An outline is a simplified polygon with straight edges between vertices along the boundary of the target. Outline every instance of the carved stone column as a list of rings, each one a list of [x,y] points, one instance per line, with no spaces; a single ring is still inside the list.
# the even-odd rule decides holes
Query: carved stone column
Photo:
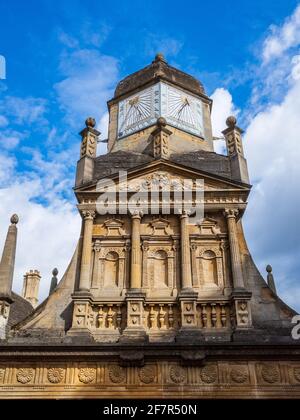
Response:
[[[144,326],[144,308],[145,294],[141,290],[142,285],[141,278],[141,249],[140,234],[141,212],[135,212],[132,216],[131,248],[131,263],[130,284],[130,288],[126,294],[127,310],[127,325],[119,341],[124,342],[141,341],[143,342],[147,340],[147,337]]]
[[[227,219],[228,229],[229,242],[230,246],[231,262],[232,270],[233,281],[233,285],[235,289],[244,289],[244,282],[241,263],[240,252],[237,234],[236,223],[236,216],[239,214],[237,209],[225,209],[225,215]]]
[[[131,244],[131,280],[130,287],[133,289],[141,289],[141,250],[140,233],[141,213],[137,212],[132,215],[132,221]]]
[[[181,253],[182,275],[182,289],[192,289],[191,265],[190,245],[189,236],[188,224],[189,218],[187,212],[182,212],[184,213],[180,216],[181,222]]]
[[[84,231],[82,251],[81,264],[80,274],[79,289],[81,291],[90,291],[90,276],[91,270],[92,248],[92,240],[93,220],[95,216],[95,211],[82,211],[84,222]]]
[[[197,260],[196,256],[197,246],[196,244],[192,244],[191,246],[192,262],[192,283],[193,287],[198,287],[199,283],[197,265]]]
[[[238,330],[251,327],[252,323],[250,301],[252,294],[245,289],[241,261],[239,245],[238,241],[236,223],[236,217],[238,214],[238,209],[225,209],[225,215],[227,219],[230,250],[233,281],[234,290],[231,295],[235,312],[235,318],[236,328]]]

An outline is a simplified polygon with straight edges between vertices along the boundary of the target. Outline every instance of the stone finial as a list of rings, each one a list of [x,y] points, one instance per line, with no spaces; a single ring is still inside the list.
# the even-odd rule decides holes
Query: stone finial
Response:
[[[167,124],[166,119],[163,117],[159,117],[157,120],[157,126],[161,127],[165,127]]]
[[[169,157],[170,150],[169,149],[169,138],[172,133],[171,131],[166,128],[167,122],[165,118],[163,117],[159,117],[156,122],[157,127],[154,130],[151,134],[152,134],[153,138],[153,156],[158,159],[161,158],[168,159]]]
[[[277,294],[275,283],[275,281],[272,272],[272,267],[271,265],[267,265],[266,268],[267,273],[268,273],[267,277],[267,281],[269,288],[275,293],[273,294]]]
[[[58,274],[58,270],[59,269],[55,268],[52,270],[52,274],[53,276],[51,280],[49,292],[49,296],[52,293],[57,286],[58,282],[57,276]]]
[[[34,308],[37,306],[38,302],[38,298],[40,279],[41,279],[40,272],[37,270],[29,270],[24,276],[23,288],[22,295],[24,299],[31,303]]]
[[[226,121],[227,128],[221,132],[225,138],[227,149],[227,156],[228,154],[231,170],[231,174],[232,180],[248,184],[250,183],[247,165],[247,162],[244,156],[242,137],[243,130],[235,124],[238,124],[235,116],[229,116]]]
[[[159,53],[161,52],[157,53],[155,56],[155,60],[153,61],[161,61],[166,62],[166,60],[163,54],[164,53]]]
[[[95,158],[96,156],[98,137],[99,137],[101,133],[95,129],[96,122],[94,118],[90,117],[88,117],[85,122],[86,128],[83,129],[79,134],[80,134],[82,138],[80,154],[80,158],[87,156],[88,157]]]
[[[3,250],[2,257],[0,263],[0,295],[6,296],[8,299],[11,295],[11,290],[12,286],[13,276],[15,261],[16,245],[17,239],[17,227],[18,217],[15,213],[10,220],[11,224],[8,228],[6,239]]]
[[[10,219],[11,224],[15,224],[15,225],[19,222],[19,218],[17,214],[13,214]]]
[[[230,116],[226,119],[226,123],[227,127],[232,128],[234,128],[236,126],[237,122],[237,120],[235,116]]]
[[[85,122],[86,127],[89,127],[94,128],[96,124],[96,120],[92,117],[88,117]]]

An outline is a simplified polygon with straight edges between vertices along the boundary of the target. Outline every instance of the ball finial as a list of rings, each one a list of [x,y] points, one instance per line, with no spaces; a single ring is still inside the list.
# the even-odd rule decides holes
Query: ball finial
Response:
[[[18,215],[17,214],[13,214],[10,219],[10,221],[11,223],[16,225],[18,223],[19,219]]]
[[[89,127],[94,128],[96,124],[96,122],[94,118],[90,117],[88,117],[85,122],[86,127]]]
[[[53,276],[57,276],[58,274],[58,269],[56,268],[55,267],[52,271]]]
[[[160,53],[157,53],[155,57],[155,61],[164,61],[164,62],[166,61],[164,56],[163,54],[159,52]]]
[[[226,125],[230,128],[232,128],[236,126],[237,121],[235,117],[233,116],[229,116],[226,120]]]
[[[159,117],[157,120],[157,125],[160,127],[165,127],[167,123],[165,118],[163,117]]]
[[[272,271],[272,266],[271,265],[267,265],[266,267],[266,271],[269,273],[273,272]]]

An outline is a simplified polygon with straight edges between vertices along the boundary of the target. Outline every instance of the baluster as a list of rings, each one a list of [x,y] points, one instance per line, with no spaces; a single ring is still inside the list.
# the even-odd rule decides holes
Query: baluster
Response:
[[[99,328],[103,328],[104,326],[104,320],[103,305],[99,305],[99,309],[97,318],[98,322],[98,324]]]
[[[159,319],[160,329],[166,329],[165,321],[165,317],[164,304],[159,304]]]
[[[170,329],[172,329],[174,326],[174,317],[173,306],[172,304],[168,304],[169,308],[168,315],[168,324]]]
[[[156,328],[155,327],[155,317],[154,304],[150,304],[149,306],[150,306],[149,318],[150,324],[150,329]]]
[[[221,308],[221,321],[222,327],[226,327],[226,320],[227,320],[225,305],[226,304],[222,303],[220,304]]]
[[[117,304],[117,310],[116,321],[117,327],[120,331],[121,329],[122,317],[121,304]]]
[[[108,306],[107,321],[107,325],[109,329],[112,329],[113,327],[113,313],[112,306],[114,305],[110,304]]]
[[[211,303],[211,323],[212,327],[216,327],[217,316],[216,313],[216,305],[215,303]]]
[[[202,309],[201,316],[202,320],[203,328],[207,328],[207,315],[206,304],[201,304]]]

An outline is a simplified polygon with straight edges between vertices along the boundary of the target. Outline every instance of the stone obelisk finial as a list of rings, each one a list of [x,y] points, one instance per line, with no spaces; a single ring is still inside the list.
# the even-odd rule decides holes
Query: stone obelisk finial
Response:
[[[53,292],[56,287],[58,283],[57,274],[58,276],[58,270],[59,269],[55,268],[52,270],[52,274],[53,276],[51,280],[50,286],[49,295]]]
[[[267,265],[266,268],[267,274],[267,281],[268,285],[272,291],[273,291],[275,295],[277,294],[275,282],[272,272],[272,267],[271,265]]]
[[[17,224],[19,219],[17,215],[15,214],[10,218],[11,224],[8,229],[8,230],[0,264],[0,339],[4,339],[6,334],[6,327],[9,315],[10,305],[13,301],[11,297],[12,286],[14,269],[17,238]]]
[[[0,295],[10,296],[11,292],[13,276],[14,269],[15,257],[17,238],[17,229],[18,217],[15,213],[10,219],[11,225],[9,226],[0,264]]]

